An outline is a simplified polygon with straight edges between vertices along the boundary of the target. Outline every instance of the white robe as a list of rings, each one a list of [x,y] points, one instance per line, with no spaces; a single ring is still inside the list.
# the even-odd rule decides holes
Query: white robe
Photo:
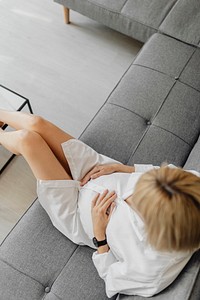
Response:
[[[95,248],[92,242],[93,232],[91,214],[91,201],[97,193],[101,193],[106,189],[115,191],[117,195],[116,205],[106,230],[107,241],[110,248],[109,252],[101,254],[94,252],[92,259],[100,277],[104,279],[105,283],[107,296],[111,297],[117,293],[121,293],[129,295],[138,295],[146,297],[152,296],[167,287],[178,275],[189,260],[193,253],[189,252],[159,252],[152,248],[146,241],[146,236],[142,219],[139,216],[124,200],[132,194],[136,183],[139,177],[145,172],[155,167],[151,165],[135,165],[135,172],[131,174],[125,173],[115,173],[108,175],[102,176],[94,180],[90,180],[85,186],[81,187],[79,182],[90,169],[99,164],[120,163],[112,159],[98,153],[88,146],[76,139],[72,139],[62,144],[63,151],[68,161],[72,175],[74,180],[38,180],[37,188],[39,201],[46,211],[55,227],[76,244],[85,245]],[[195,175],[200,175],[196,171]]]

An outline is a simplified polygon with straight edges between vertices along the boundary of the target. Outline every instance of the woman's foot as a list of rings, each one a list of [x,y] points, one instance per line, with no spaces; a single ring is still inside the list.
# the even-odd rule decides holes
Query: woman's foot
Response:
[[[4,124],[4,123],[0,121],[0,129]]]

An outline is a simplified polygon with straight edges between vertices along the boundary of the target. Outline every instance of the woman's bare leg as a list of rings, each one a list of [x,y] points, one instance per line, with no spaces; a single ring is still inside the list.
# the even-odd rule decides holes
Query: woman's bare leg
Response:
[[[34,131],[41,135],[42,138],[44,139],[51,149],[56,157],[67,172],[67,173],[71,175],[71,172],[69,166],[62,149],[61,144],[66,141],[73,138],[73,137],[56,126],[50,122],[38,116],[22,112],[13,112],[2,110],[0,110],[0,121],[1,121],[18,130],[21,129],[26,129],[30,131]]]
[[[0,143],[7,149],[17,155],[21,155],[25,158],[32,170],[34,175],[37,179],[50,180],[71,180],[71,177],[66,171],[57,159],[52,151],[48,145],[38,133],[29,131],[25,129],[20,130],[11,132],[5,132],[0,129]]]

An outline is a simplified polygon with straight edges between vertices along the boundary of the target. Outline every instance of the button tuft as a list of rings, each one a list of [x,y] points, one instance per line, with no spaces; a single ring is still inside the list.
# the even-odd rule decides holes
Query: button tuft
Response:
[[[46,293],[49,293],[50,291],[50,287],[46,287],[45,290]]]
[[[146,123],[147,125],[151,125],[151,121],[147,121]]]
[[[176,75],[175,80],[178,80],[180,78],[177,76]]]

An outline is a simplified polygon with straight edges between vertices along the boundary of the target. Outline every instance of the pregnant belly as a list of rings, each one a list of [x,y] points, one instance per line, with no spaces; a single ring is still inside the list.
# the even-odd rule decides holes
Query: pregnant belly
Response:
[[[82,188],[84,189],[80,189],[78,201],[78,209],[80,217],[81,222],[84,229],[87,235],[92,239],[94,235],[93,234],[93,229],[91,213],[91,206],[92,200],[97,194],[97,192],[86,188]]]

